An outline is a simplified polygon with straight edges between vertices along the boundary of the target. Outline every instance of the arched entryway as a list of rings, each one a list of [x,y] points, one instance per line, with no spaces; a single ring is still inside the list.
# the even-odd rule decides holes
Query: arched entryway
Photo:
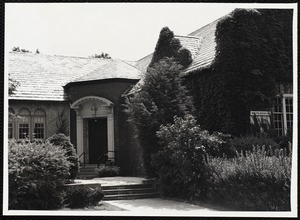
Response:
[[[76,114],[76,124],[77,152],[78,156],[85,154],[85,163],[97,163],[98,157],[105,152],[108,152],[108,157],[113,161],[115,157],[114,140],[114,126],[113,107],[113,103],[107,99],[101,97],[93,96],[87,96],[77,100],[71,104],[71,108],[75,110]],[[80,162],[84,162],[84,158],[80,156]]]

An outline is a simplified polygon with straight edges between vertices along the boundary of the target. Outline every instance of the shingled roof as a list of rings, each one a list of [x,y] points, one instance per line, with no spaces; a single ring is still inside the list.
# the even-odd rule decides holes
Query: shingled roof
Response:
[[[90,81],[108,79],[140,79],[141,77],[140,70],[126,62],[119,60],[112,60],[112,61],[106,64],[102,65],[89,73],[82,76],[74,80],[67,84],[70,84],[74,82],[79,82]]]
[[[86,81],[113,78],[130,78],[137,79],[139,72],[136,68],[127,63],[117,60],[93,58],[70,57],[64,56],[55,56],[29,53],[11,52],[8,56],[8,71],[12,79],[16,80],[19,84],[14,94],[10,95],[9,99],[16,100],[36,100],[59,101],[68,101],[68,96],[65,92],[63,86],[73,81]]]
[[[193,60],[191,64],[183,71],[184,75],[192,71],[200,69],[209,67],[212,63],[216,55],[216,51],[215,49],[216,45],[215,38],[215,32],[217,24],[224,17],[221,17],[213,22],[193,32],[186,36],[181,36],[175,35],[174,37],[178,39],[183,47],[187,49],[191,52]],[[136,67],[140,69],[144,73],[152,59],[153,53],[152,53],[136,62]]]

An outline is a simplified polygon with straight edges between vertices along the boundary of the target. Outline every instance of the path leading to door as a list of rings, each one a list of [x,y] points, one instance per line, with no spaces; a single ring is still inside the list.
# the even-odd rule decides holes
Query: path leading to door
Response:
[[[190,204],[185,202],[170,200],[171,199],[155,198],[150,198],[146,199],[126,200],[105,201],[105,203],[130,211],[132,211],[137,214],[141,213],[142,214],[148,215],[166,214],[170,215],[174,214],[174,215],[178,214],[193,215],[203,215],[207,213],[215,212],[216,210],[197,205]]]
[[[115,211],[119,210],[128,211],[134,215],[177,215],[189,215],[193,216],[209,214],[218,210],[212,208],[196,205],[181,201],[176,201],[172,199],[164,198],[147,198],[145,199],[131,199],[121,200],[105,201],[101,201],[99,205],[104,206],[110,207],[114,207]],[[86,180],[81,179],[75,180],[75,184],[101,184],[101,186],[114,186],[123,185],[142,184],[145,178],[137,177],[105,177],[103,178],[97,178]]]

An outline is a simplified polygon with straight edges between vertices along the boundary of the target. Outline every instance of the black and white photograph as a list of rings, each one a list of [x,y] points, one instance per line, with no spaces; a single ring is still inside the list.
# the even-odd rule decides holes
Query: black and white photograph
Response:
[[[3,215],[74,216],[178,216],[211,217],[298,217],[298,180],[297,67],[297,25],[298,18],[297,3],[256,4],[252,3],[134,3],[126,2],[70,3],[5,3],[4,60],[4,124]]]

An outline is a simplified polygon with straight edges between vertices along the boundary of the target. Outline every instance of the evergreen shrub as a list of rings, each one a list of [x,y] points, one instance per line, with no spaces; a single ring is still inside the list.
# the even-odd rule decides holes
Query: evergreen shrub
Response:
[[[152,156],[152,160],[151,164],[156,168],[158,177],[161,187],[165,194],[175,196],[191,199],[199,198],[205,196],[207,184],[206,180],[209,174],[207,171],[205,162],[206,154],[210,151],[218,151],[218,147],[225,141],[221,139],[221,135],[211,135],[206,131],[201,129],[192,115],[188,115],[182,118],[174,116],[174,124],[169,124],[165,126],[161,126],[157,134],[162,144],[163,148]]]
[[[118,176],[120,172],[120,167],[114,166],[101,166],[98,168],[96,168],[96,171],[99,177],[109,177]]]
[[[53,135],[49,138],[46,140],[48,141],[52,144],[57,146],[61,146],[62,148],[66,150],[66,155],[68,160],[71,164],[69,172],[70,172],[69,179],[75,179],[76,176],[78,172],[78,157],[75,149],[69,138],[65,135],[60,133],[61,134],[55,134]]]
[[[29,142],[25,143],[25,141],[18,143],[12,140],[13,141],[9,141],[8,165],[9,177],[9,209],[28,210],[36,210],[57,209],[62,207],[64,198],[63,185],[69,174],[70,163],[65,156],[66,152],[62,147],[53,145],[48,142],[43,143]]]
[[[161,147],[156,136],[156,133],[159,129],[161,125],[165,125],[169,123],[173,123],[173,117],[176,116],[181,117],[190,112],[194,109],[191,98],[187,94],[186,88],[182,84],[182,79],[179,74],[180,66],[172,59],[164,59],[150,67],[149,67],[143,79],[143,82],[140,86],[140,90],[131,96],[125,98],[126,101],[125,110],[128,114],[131,123],[136,130],[137,138],[141,147],[146,173],[150,177],[155,177],[155,171],[151,164],[151,155],[157,152]]]
[[[66,207],[71,208],[83,208],[91,206],[95,206],[103,199],[104,195],[99,187],[95,188],[92,188],[88,186],[69,186],[67,190],[66,191],[65,202],[64,202]]]
[[[235,158],[232,159],[208,157],[208,169],[210,173],[208,181],[207,196],[209,201],[215,204],[223,205],[235,210],[244,211],[290,211],[290,194],[291,172],[291,167],[292,157],[286,150],[278,149],[274,150],[270,149],[266,150],[264,146],[260,147],[256,145],[251,152],[247,151],[245,155],[240,154]]]

